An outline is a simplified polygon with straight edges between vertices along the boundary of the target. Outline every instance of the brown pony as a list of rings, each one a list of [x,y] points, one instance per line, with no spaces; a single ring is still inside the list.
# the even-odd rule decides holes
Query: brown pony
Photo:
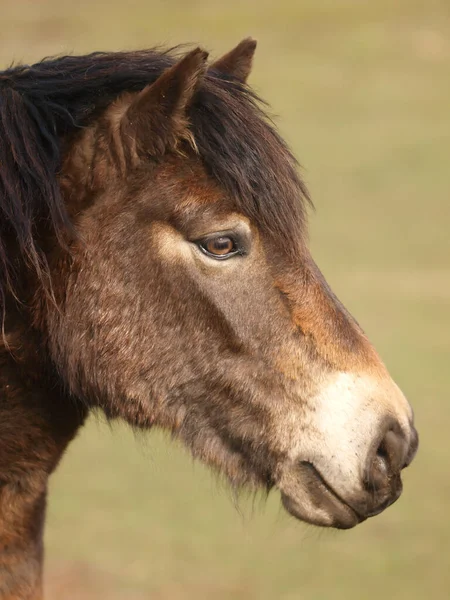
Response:
[[[296,162],[260,108],[260,102],[246,84],[256,43],[249,39],[208,67],[206,53],[198,48],[177,61],[173,52],[102,53],[46,60],[33,66],[18,66],[0,73],[0,300],[3,326],[0,354],[0,598],[28,600],[41,598],[42,535],[48,477],[91,409],[99,408],[110,418],[121,418],[137,428],[163,427],[181,438],[194,455],[228,476],[233,485],[280,490],[283,505],[295,517],[317,525],[348,528],[382,511],[401,495],[400,471],[410,463],[418,445],[411,408],[359,326],[333,294],[307,250],[305,215],[308,194],[297,173]]]

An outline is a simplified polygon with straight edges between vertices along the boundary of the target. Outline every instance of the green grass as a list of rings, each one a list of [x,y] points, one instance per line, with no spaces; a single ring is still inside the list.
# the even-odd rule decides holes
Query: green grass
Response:
[[[300,159],[318,211],[310,217],[313,253],[337,294],[361,322],[415,408],[422,444],[417,459],[405,475],[405,491],[400,501],[382,515],[346,533],[320,531],[296,522],[281,511],[276,493],[265,504],[243,502],[239,513],[227,491],[208,471],[159,434],[136,437],[124,427],[90,423],[74,443],[52,481],[46,539],[48,572],[55,598],[124,598],[274,600],[447,599],[450,587],[450,477],[450,443],[450,207],[449,188],[450,106],[450,6],[447,0],[277,0],[209,0],[166,0],[117,2],[0,0],[1,21],[0,60],[5,65],[13,60],[33,60],[47,54],[149,46],[158,43],[199,42],[218,55],[250,33],[260,41],[251,82],[272,105],[280,127]]]

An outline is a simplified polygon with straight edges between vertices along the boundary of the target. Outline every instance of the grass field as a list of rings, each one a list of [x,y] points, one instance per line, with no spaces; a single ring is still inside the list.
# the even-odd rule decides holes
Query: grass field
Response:
[[[48,585],[51,598],[129,600],[148,598],[170,600],[344,600],[392,598],[399,600],[444,600],[450,597],[450,291],[450,7],[448,0],[238,0],[130,0],[126,2],[1,0],[0,62],[5,66],[13,60],[33,60],[49,54],[191,42],[200,43],[218,55],[249,34],[259,39],[259,47],[251,82],[272,105],[282,131],[299,157],[317,209],[310,217],[313,253],[337,294],[365,328],[415,408],[422,446],[413,467],[405,473],[405,492],[400,501],[381,516],[345,533],[318,530],[296,522],[281,511],[276,493],[264,504],[243,502],[237,511],[226,489],[202,465],[194,464],[184,451],[155,433],[137,438],[124,426],[91,421],[70,449],[52,482],[46,539]]]

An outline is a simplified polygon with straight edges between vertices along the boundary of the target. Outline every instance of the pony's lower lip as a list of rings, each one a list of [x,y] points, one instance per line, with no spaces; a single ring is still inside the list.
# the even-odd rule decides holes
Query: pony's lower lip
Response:
[[[331,527],[341,529],[349,529],[364,521],[367,517],[362,515],[338,495],[323,477],[317,469],[311,463],[304,461],[300,466],[307,480],[305,490],[308,495],[308,503],[301,499],[300,501],[281,490],[282,503],[286,510],[293,516],[301,520],[314,525],[325,527]]]
[[[342,498],[330,485],[320,472],[313,464],[308,462],[303,462],[304,466],[310,469],[311,471],[326,491],[335,499],[341,504],[346,507],[350,510],[357,516],[360,521],[364,521],[367,517],[362,515],[351,505]]]

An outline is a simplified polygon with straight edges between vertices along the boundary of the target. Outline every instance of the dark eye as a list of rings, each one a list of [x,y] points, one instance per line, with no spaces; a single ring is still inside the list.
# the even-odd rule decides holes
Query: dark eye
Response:
[[[235,241],[232,237],[225,235],[213,237],[198,242],[198,245],[205,254],[213,258],[221,260],[229,258],[239,253],[240,253],[239,249]]]

